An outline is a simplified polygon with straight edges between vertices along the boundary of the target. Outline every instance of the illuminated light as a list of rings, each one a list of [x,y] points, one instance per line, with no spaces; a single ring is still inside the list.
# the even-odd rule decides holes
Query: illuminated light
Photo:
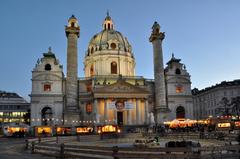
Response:
[[[216,125],[220,128],[228,128],[232,125],[229,123],[219,123]]]
[[[58,119],[55,120],[58,121]]]
[[[67,120],[64,121],[67,122]]]
[[[101,132],[101,130],[98,130],[99,135]]]
[[[240,127],[240,121],[236,121],[235,124],[236,127]]]
[[[85,121],[82,122],[85,123]]]
[[[54,118],[51,119],[54,120]]]
[[[78,121],[75,122],[78,123]]]
[[[122,131],[119,129],[116,131],[119,133]]]
[[[63,122],[63,118],[61,121]]]
[[[73,120],[72,122],[74,123],[76,121]]]
[[[92,121],[89,122],[92,123]]]
[[[78,121],[81,123],[83,121]]]
[[[94,122],[95,123],[96,123],[95,119]]]

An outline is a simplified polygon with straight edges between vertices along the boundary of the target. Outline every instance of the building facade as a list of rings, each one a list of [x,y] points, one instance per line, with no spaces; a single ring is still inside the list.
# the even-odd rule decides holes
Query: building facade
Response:
[[[212,116],[215,117],[220,116],[221,114],[218,109],[220,106],[221,108],[221,101],[224,97],[231,101],[231,99],[236,97],[240,96],[240,80],[236,80],[232,81],[227,81],[229,82],[224,81],[219,84],[200,90],[196,89],[196,88],[192,90],[193,96],[194,114],[194,118],[197,119],[205,119]]]
[[[31,126],[44,125],[69,125],[92,124],[115,124],[127,126],[141,126],[148,125],[154,121],[157,123],[177,118],[193,118],[192,107],[191,83],[190,76],[185,67],[180,61],[173,56],[164,69],[163,60],[162,42],[165,36],[160,30],[160,26],[155,22],[152,28],[152,32],[149,41],[153,44],[154,64],[154,80],[150,80],[143,77],[135,75],[135,66],[136,64],[132,48],[126,37],[123,36],[121,32],[115,30],[115,26],[111,17],[107,14],[102,25],[102,31],[94,35],[90,41],[85,54],[84,65],[84,69],[85,77],[78,78],[78,61],[77,42],[80,37],[80,27],[77,20],[74,16],[70,17],[68,24],[65,28],[67,40],[67,76],[65,77],[60,63],[51,49],[39,60],[32,72],[32,91],[30,95],[31,99]]]
[[[0,123],[7,123],[11,122],[20,123],[26,123],[30,122],[30,117],[28,116],[30,109],[30,103],[29,103],[17,94],[15,93],[0,91]]]

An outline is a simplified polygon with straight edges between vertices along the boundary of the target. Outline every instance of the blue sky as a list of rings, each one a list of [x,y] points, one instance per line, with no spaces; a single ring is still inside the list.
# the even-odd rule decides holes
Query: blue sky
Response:
[[[127,37],[133,48],[136,60],[136,74],[141,75],[147,78],[153,78],[153,61],[152,46],[148,39],[150,35],[153,22],[158,21],[161,26],[161,31],[165,32],[166,36],[163,43],[164,59],[164,64],[170,59],[173,51],[176,58],[181,58],[191,76],[192,84],[192,88],[197,87],[201,89],[215,84],[225,80],[240,79],[240,1],[236,0],[195,0],[122,0],[120,1],[114,0],[36,0],[2,0],[0,3],[0,17],[1,21],[0,30],[0,89],[17,93],[24,97],[31,93],[31,72],[36,63],[37,59],[42,57],[42,53],[47,51],[50,45],[66,71],[66,40],[64,27],[67,23],[68,18],[73,14],[78,18],[81,29],[80,38],[78,43],[79,63],[79,77],[84,76],[83,65],[84,55],[91,37],[102,29],[102,23],[108,10],[115,23],[115,28]]]

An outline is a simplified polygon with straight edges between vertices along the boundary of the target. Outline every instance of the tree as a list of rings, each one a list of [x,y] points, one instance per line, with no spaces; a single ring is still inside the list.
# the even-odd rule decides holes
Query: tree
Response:
[[[232,110],[232,114],[237,115],[239,116],[240,112],[240,96],[238,96],[233,98],[232,98],[231,102]]]
[[[223,97],[219,103],[220,106],[217,108],[215,109],[220,113],[222,114],[220,115],[231,115],[232,106],[231,105],[230,101],[227,99],[229,98]]]

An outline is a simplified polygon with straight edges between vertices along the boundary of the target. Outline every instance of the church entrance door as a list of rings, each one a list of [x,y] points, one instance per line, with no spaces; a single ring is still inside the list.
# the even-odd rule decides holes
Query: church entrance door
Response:
[[[122,111],[118,111],[117,114],[117,124],[119,125],[123,125],[123,112]]]

